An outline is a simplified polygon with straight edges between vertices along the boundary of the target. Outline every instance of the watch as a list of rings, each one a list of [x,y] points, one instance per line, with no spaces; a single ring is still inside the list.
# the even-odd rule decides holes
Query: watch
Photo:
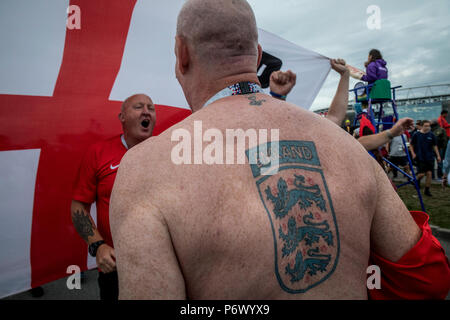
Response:
[[[96,257],[96,254],[99,247],[103,244],[105,244],[105,241],[103,240],[101,240],[90,244],[89,247],[89,253],[92,257]]]

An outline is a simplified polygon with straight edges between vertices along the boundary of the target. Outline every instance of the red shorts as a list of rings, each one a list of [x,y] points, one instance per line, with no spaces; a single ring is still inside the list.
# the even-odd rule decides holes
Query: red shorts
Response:
[[[416,245],[409,251],[398,261],[394,263],[382,257],[371,251],[370,264],[379,266],[381,271],[381,289],[376,289],[368,290],[369,299],[445,299],[450,289],[450,266],[444,250],[437,239],[432,235],[430,227],[428,223],[429,218],[427,214],[423,212],[411,212],[412,216],[422,232],[422,236]]]

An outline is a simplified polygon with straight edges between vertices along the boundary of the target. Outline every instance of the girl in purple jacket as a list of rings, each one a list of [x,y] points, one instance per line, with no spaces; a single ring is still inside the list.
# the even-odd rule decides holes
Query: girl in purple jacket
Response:
[[[365,64],[366,70],[366,75],[354,74],[350,74],[354,77],[363,81],[368,82],[369,85],[380,79],[388,79],[388,71],[386,67],[386,61],[382,57],[380,51],[376,49],[372,49],[369,53],[368,60]]]

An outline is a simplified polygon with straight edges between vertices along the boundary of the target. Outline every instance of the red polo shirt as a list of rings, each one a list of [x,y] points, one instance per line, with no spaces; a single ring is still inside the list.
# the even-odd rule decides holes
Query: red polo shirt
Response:
[[[97,228],[107,244],[113,248],[113,243],[110,229],[109,218],[109,205],[111,192],[120,162],[127,150],[121,139],[121,135],[119,135],[95,144],[89,148],[84,157],[80,166],[73,193],[72,199],[86,203],[91,203],[96,202],[97,212]]]

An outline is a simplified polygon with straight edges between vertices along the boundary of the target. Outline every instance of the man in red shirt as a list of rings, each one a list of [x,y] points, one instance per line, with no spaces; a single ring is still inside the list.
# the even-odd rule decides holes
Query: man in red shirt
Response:
[[[151,99],[143,94],[137,94],[126,99],[123,103],[119,117],[123,130],[122,134],[97,143],[90,147],[83,158],[76,181],[72,198],[71,213],[73,223],[78,233],[89,245],[89,253],[96,258],[97,265],[99,269],[99,278],[100,296],[102,300],[118,299],[118,282],[116,268],[114,248],[109,225],[109,205],[111,192],[120,162],[127,150],[151,136],[156,120],[155,107]],[[90,214],[91,205],[96,201],[97,213],[97,227]]]
[[[447,121],[446,119],[448,115],[448,111],[447,110],[443,110],[441,113],[441,115],[438,119],[438,124],[446,131],[447,137],[449,137],[450,139],[450,125]]]

